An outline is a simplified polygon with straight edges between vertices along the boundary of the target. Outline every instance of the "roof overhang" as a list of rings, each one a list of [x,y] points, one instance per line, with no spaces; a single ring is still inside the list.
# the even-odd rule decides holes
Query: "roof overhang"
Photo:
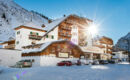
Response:
[[[46,32],[46,30],[38,29],[39,28],[34,28],[26,26],[24,26],[22,25],[13,29],[18,30],[22,28],[28,29],[35,30],[43,32]]]

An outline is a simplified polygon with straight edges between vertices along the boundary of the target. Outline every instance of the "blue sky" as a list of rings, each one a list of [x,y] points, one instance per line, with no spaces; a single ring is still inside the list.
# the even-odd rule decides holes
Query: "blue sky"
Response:
[[[116,43],[119,38],[125,35],[129,32],[130,32],[130,0],[16,0],[14,1],[23,7],[28,10],[33,10],[41,13],[53,19],[62,17],[65,13],[66,15],[73,14],[77,14],[77,15],[86,17],[92,20],[97,24],[100,23],[100,26],[98,27],[100,35],[108,36],[114,40],[114,43]]]

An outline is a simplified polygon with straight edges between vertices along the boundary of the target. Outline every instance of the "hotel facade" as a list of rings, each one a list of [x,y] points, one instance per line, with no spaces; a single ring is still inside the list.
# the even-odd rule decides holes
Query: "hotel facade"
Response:
[[[68,60],[75,61],[79,59],[102,59],[110,59],[111,52],[113,44],[113,43],[112,39],[108,38],[107,37],[103,38],[104,42],[106,41],[106,43],[102,43],[102,38],[101,38],[97,40],[93,40],[92,36],[91,35],[87,30],[93,23],[93,21],[83,17],[80,17],[76,15],[68,15],[70,16],[65,16],[59,19],[57,19],[47,24],[40,25],[40,26],[35,24],[31,22],[28,23],[17,27],[15,29],[15,36],[16,34],[15,40],[8,41],[1,43],[3,46],[3,48],[14,49],[22,50],[22,59],[30,59],[34,61],[33,65],[34,64],[36,66],[56,65],[57,62],[64,60]],[[100,47],[100,45],[104,45],[106,47]],[[108,58],[103,58],[104,56]],[[110,45],[109,43],[110,41]],[[109,58],[108,57],[109,54]]]

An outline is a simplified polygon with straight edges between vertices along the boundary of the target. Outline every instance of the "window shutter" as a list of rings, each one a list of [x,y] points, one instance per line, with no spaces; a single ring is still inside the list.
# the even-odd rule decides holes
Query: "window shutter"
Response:
[[[31,31],[30,34],[33,34]]]
[[[46,38],[48,38],[48,35],[46,35]]]
[[[38,33],[35,34],[40,35]]]
[[[52,34],[52,39],[54,39],[54,36]]]

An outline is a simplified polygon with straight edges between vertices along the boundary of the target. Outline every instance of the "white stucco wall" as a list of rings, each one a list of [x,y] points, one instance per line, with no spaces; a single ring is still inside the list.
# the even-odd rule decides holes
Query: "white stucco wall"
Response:
[[[68,60],[74,62],[75,62],[79,59],[77,58],[60,58],[49,56],[41,56],[40,66],[56,66],[58,62]]]
[[[15,49],[20,49],[21,51],[21,47],[24,46],[31,45],[31,44],[33,40],[31,39],[29,39],[30,32],[34,32],[39,33],[39,36],[43,36],[45,33],[46,32],[36,31],[38,30],[34,30],[22,28],[20,29],[15,31],[16,39],[15,44],[16,46]],[[39,40],[35,40],[36,44],[43,43],[43,39]],[[20,31],[20,34],[17,35],[17,32]],[[19,42],[19,44],[16,44],[17,42],[18,40]]]
[[[122,53],[124,52],[119,52],[121,51],[117,52],[113,52],[113,54],[116,54],[111,58],[123,59],[127,59],[128,57],[128,55],[124,54]]]
[[[5,46],[8,46],[8,43],[4,44],[3,43],[2,48],[5,48]]]
[[[75,62],[79,59],[77,58],[60,58],[49,56],[31,56],[29,57],[22,57],[22,60],[26,60],[30,59],[30,60],[34,59],[33,66],[32,64],[33,67],[46,66],[56,66],[57,63],[61,61],[68,60],[74,62]]]
[[[72,28],[71,35],[72,33],[71,40],[73,43],[78,45],[78,34],[79,36],[78,32],[78,28],[75,24]]]
[[[42,42],[46,42],[58,40],[58,27],[55,28],[55,29],[48,33],[48,38],[46,38],[46,35],[43,40],[45,40]],[[51,38],[52,34],[54,37],[54,39]]]
[[[0,50],[0,65],[5,66],[12,66],[16,64],[16,62],[20,61],[21,59],[21,51],[17,50],[1,49]]]

